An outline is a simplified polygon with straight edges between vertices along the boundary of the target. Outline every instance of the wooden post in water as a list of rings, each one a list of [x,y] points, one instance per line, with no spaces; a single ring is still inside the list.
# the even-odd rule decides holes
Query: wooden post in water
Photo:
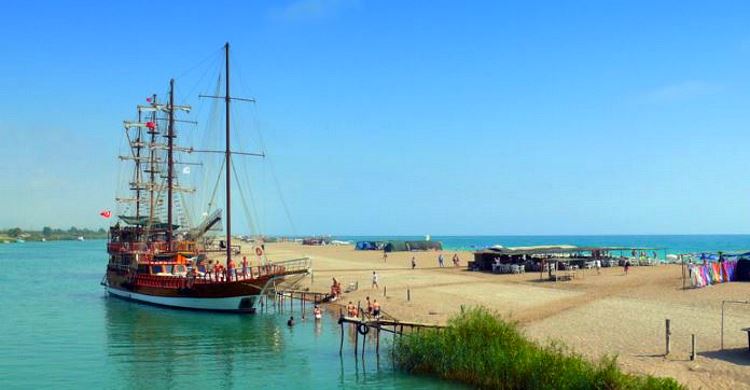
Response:
[[[364,359],[365,354],[366,338],[366,334],[367,333],[363,334],[362,349],[362,359]]]
[[[380,325],[378,324],[376,328],[377,333],[376,336],[376,355],[379,356],[379,348],[380,330]]]
[[[356,323],[354,333],[355,333],[354,348],[354,354],[355,360],[357,356],[358,338],[359,333],[357,328],[356,330]]]
[[[692,334],[691,337],[691,352],[690,359],[691,361],[695,361],[696,357],[696,338],[695,334]]]
[[[339,322],[341,330],[340,349],[340,354],[341,356],[343,351],[344,331],[344,324],[342,320],[343,318],[343,313],[341,307],[340,310]]]
[[[665,322],[666,327],[666,331],[665,335],[666,339],[666,351],[665,356],[669,356],[671,349],[671,342],[670,338],[671,334],[670,323],[670,319],[666,319],[666,324]]]

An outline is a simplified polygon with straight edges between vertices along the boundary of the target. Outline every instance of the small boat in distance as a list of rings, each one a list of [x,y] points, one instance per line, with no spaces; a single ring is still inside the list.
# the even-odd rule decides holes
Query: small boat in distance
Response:
[[[174,104],[174,78],[170,82],[167,102],[157,102],[156,94],[147,99],[148,104],[137,106],[137,121],[124,121],[126,135],[130,150],[121,160],[133,163],[133,173],[126,184],[129,195],[116,199],[126,206],[125,213],[118,215],[118,222],[109,229],[107,248],[109,260],[102,284],[111,296],[157,305],[175,308],[243,313],[253,313],[260,297],[283,281],[298,280],[310,274],[310,258],[293,259],[281,262],[269,262],[262,247],[255,247],[250,257],[255,259],[252,266],[234,260],[241,252],[241,247],[232,244],[231,177],[236,164],[232,163],[233,155],[260,155],[251,153],[232,152],[230,141],[230,101],[235,100],[249,100],[230,96],[229,63],[229,43],[224,46],[225,81],[224,96],[206,96],[224,101],[225,150],[200,150],[174,144],[176,138],[175,123],[191,122],[175,118],[178,112],[190,113],[191,106]],[[209,201],[208,210],[200,223],[193,226],[186,211],[185,199],[197,190],[181,186],[174,166],[188,161],[175,159],[177,154],[216,153],[224,158],[218,174],[224,176],[226,201],[224,214]],[[223,219],[227,235],[216,245],[204,236]],[[167,123],[166,130],[162,131],[157,123]],[[220,176],[214,182],[218,185]]]
[[[83,236],[78,236],[77,239],[79,241],[83,241],[85,240]]]

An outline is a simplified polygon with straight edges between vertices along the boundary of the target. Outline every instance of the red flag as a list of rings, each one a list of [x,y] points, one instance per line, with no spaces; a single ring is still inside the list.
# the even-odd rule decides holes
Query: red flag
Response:
[[[154,122],[149,121],[149,122],[146,123],[147,128],[151,129],[155,129],[156,125]]]
[[[111,211],[109,210],[104,210],[100,212],[100,215],[105,218],[110,218],[111,216]]]
[[[148,97],[150,98],[146,98],[146,101],[150,103],[152,102],[152,98]]]

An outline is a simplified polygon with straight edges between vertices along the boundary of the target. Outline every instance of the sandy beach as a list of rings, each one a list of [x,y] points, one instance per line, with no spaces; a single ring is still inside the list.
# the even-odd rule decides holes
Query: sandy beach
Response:
[[[633,267],[627,277],[621,268],[602,268],[600,275],[594,270],[578,271],[574,280],[567,282],[542,282],[538,273],[503,275],[466,271],[466,262],[474,258],[471,252],[458,252],[462,267],[453,267],[450,260],[455,252],[445,251],[446,268],[438,268],[437,252],[393,252],[385,262],[381,251],[355,251],[352,246],[304,246],[292,243],[266,244],[267,255],[275,261],[305,256],[313,260],[314,277],[306,279],[301,287],[316,291],[329,291],[332,276],[341,281],[344,288],[357,281],[360,289],[343,295],[342,301],[364,302],[366,295],[381,302],[385,312],[401,320],[443,323],[463,306],[483,305],[520,324],[528,336],[543,342],[558,340],[579,353],[592,358],[617,354],[619,363],[626,371],[673,377],[690,388],[750,388],[750,355],[746,333],[739,330],[750,325],[750,307],[728,304],[725,316],[724,351],[721,351],[721,300],[750,300],[750,283],[728,283],[701,289],[682,289],[681,267],[677,265]],[[665,319],[671,319],[672,337],[672,353],[665,358]],[[690,362],[691,333],[696,335],[698,358]],[[372,271],[378,271],[380,289],[371,288]],[[416,256],[417,268],[412,270],[410,264],[411,257]],[[407,289],[411,299],[407,302]]]

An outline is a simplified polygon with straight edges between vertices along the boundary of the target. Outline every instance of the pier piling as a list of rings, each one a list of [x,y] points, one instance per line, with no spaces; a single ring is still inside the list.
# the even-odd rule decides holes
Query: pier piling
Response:
[[[696,336],[697,335],[693,334],[691,336],[691,350],[690,359],[691,361],[695,361],[696,359]]]
[[[671,349],[671,339],[670,341],[671,334],[670,323],[670,319],[666,319],[666,324],[665,322],[666,330],[665,334],[666,342],[666,349],[665,356],[669,356]]]

